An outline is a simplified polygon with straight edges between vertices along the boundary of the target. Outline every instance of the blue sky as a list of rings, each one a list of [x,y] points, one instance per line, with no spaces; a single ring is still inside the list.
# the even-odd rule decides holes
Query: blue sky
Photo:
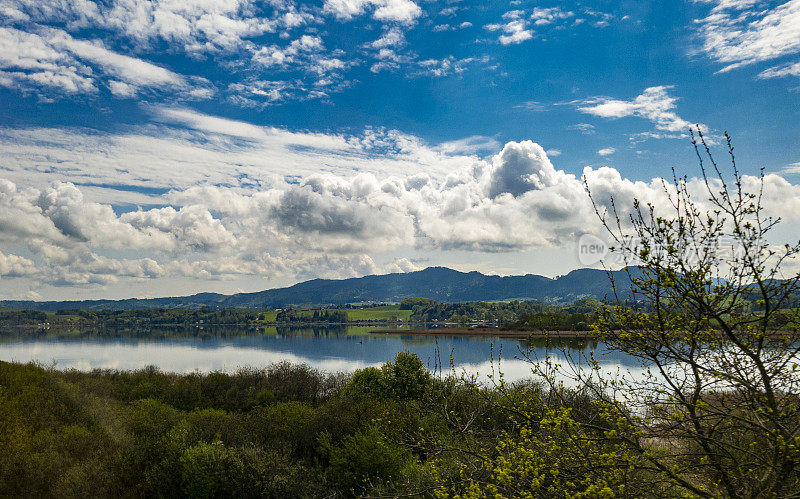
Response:
[[[714,143],[725,129],[734,136],[739,164],[750,174],[765,167],[774,192],[776,212],[794,224],[791,208],[800,197],[800,1],[729,0],[589,2],[498,2],[383,0],[266,1],[178,0],[0,0],[0,293],[1,297],[63,298],[153,296],[210,290],[226,292],[263,289],[313,277],[344,277],[441,265],[500,274],[533,272],[557,276],[579,266],[573,243],[581,233],[596,231],[580,182],[583,174],[611,195],[659,199],[655,180],[673,168],[696,174],[687,128],[697,123]]]

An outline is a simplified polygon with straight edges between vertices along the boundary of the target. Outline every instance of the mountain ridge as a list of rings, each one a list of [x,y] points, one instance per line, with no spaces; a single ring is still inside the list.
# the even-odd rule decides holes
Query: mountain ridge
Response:
[[[445,267],[430,267],[415,272],[374,275],[344,279],[313,279],[285,287],[247,293],[226,294],[203,292],[185,296],[140,299],[56,301],[0,300],[0,306],[51,311],[73,309],[89,310],[94,309],[124,310],[138,308],[182,308],[217,307],[270,308],[311,305],[343,305],[349,303],[396,302],[411,296],[429,298],[442,302],[495,301],[519,299],[566,302],[588,297],[601,299],[612,294],[612,287],[606,271],[595,269],[576,269],[565,275],[554,278],[533,274],[507,276],[487,275],[477,271],[463,272]],[[628,280],[625,271],[613,271],[614,278]]]

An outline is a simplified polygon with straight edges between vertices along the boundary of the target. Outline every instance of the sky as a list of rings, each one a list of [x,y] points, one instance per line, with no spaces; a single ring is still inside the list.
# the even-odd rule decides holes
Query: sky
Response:
[[[0,299],[73,299],[171,296],[206,291],[229,293],[278,287],[313,278],[337,278],[416,270],[435,265],[500,275],[534,273],[553,277],[581,267],[576,241],[585,233],[600,234],[583,179],[600,199],[664,201],[659,179],[676,171],[691,178],[699,173],[687,129],[698,126],[722,158],[723,130],[732,134],[738,165],[747,176],[765,170],[765,204],[769,213],[785,219],[778,235],[796,239],[800,229],[800,1],[716,0],[558,2],[439,0],[69,0],[0,0]]]

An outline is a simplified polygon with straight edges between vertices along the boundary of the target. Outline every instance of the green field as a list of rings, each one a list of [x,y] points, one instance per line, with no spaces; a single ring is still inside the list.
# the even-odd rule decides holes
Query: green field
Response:
[[[398,305],[390,305],[388,306],[383,306],[360,309],[350,309],[346,310],[348,315],[349,320],[353,321],[376,320],[386,320],[395,317],[404,321],[409,321],[412,311],[410,310],[400,310]]]
[[[400,310],[398,305],[386,305],[384,306],[379,306],[356,309],[324,309],[331,312],[342,311],[346,312],[349,321],[376,321],[387,320],[395,317],[406,322],[410,319],[412,310]],[[266,311],[264,315],[264,320],[268,322],[275,322],[277,315],[277,311]],[[301,310],[297,313],[303,317],[312,317],[316,310]]]

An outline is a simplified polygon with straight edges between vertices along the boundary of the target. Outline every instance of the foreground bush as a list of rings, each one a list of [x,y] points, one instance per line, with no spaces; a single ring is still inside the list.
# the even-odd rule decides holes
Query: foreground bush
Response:
[[[380,368],[366,368],[347,378],[320,373],[305,366],[280,365],[260,371],[180,375],[161,373],[152,369],[135,372],[59,372],[34,365],[0,364],[0,497],[124,496],[129,497],[297,497],[409,496],[430,497],[685,497],[691,491],[648,465],[648,460],[629,444],[639,437],[630,415],[584,391],[554,390],[533,382],[482,388],[464,379],[432,377],[417,356],[405,353]],[[749,453],[769,449],[756,439],[749,439]],[[650,451],[669,457],[669,446],[651,444]],[[714,484],[715,474],[697,475],[697,483]]]

